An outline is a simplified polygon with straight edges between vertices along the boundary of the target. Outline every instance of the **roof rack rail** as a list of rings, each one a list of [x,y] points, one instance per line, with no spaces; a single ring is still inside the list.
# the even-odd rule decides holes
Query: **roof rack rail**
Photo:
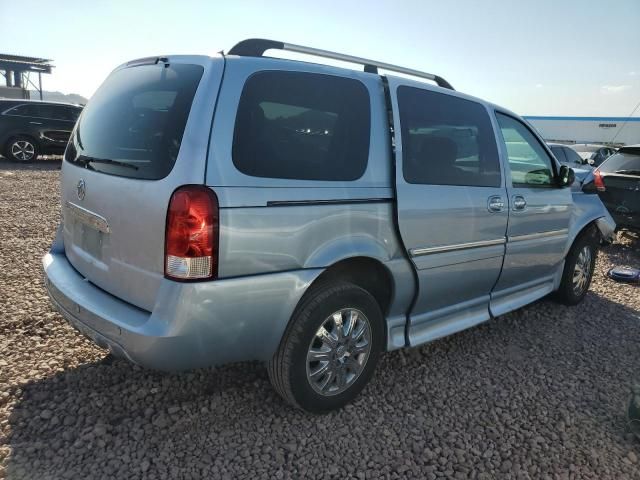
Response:
[[[455,90],[445,79],[437,75],[432,74],[390,64],[344,54],[308,47],[277,41],[265,39],[247,39],[236,44],[227,54],[232,55],[256,57],[261,57],[266,51],[271,49],[284,50],[352,63],[364,65],[364,72],[374,73],[378,73],[378,68],[390,71],[427,79],[435,82],[438,86],[452,90]]]

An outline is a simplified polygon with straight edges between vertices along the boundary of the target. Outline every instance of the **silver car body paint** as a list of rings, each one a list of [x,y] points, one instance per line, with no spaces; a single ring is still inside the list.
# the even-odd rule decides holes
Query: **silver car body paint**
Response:
[[[243,360],[268,360],[273,355],[300,299],[321,274],[337,262],[365,257],[381,265],[391,278],[391,300],[386,313],[388,349],[418,345],[472,326],[540,298],[557,287],[567,251],[578,233],[593,221],[608,240],[615,225],[597,197],[561,188],[532,191],[512,188],[504,148],[499,147],[503,183],[495,189],[407,184],[401,175],[403,159],[396,89],[403,84],[477,101],[487,109],[497,138],[501,138],[494,113],[503,109],[461,93],[399,77],[388,77],[395,130],[395,154],[393,158],[383,81],[380,75],[288,60],[261,58],[176,56],[167,61],[203,65],[204,74],[197,89],[175,166],[166,178],[153,181],[131,179],[90,171],[64,161],[62,169],[62,199],[64,219],[53,247],[43,260],[47,286],[54,303],[71,323],[98,343],[142,365],[168,370],[183,369]],[[346,182],[271,179],[244,175],[234,167],[231,156],[235,116],[244,83],[253,73],[264,70],[287,70],[342,76],[361,81],[369,93],[371,105],[370,153],[366,171],[360,179]],[[165,219],[170,196],[178,186],[204,183],[216,192],[220,209],[219,278],[213,281],[181,283],[163,277]],[[499,214],[476,208],[493,196],[502,197],[506,208]],[[516,195],[526,195],[530,209],[518,217],[511,209]],[[77,185],[84,181],[85,198],[78,200]]]

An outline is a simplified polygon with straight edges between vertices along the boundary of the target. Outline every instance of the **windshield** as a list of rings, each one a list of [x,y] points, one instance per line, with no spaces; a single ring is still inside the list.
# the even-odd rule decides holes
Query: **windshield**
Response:
[[[189,64],[168,64],[161,63],[119,69],[111,74],[92,98],[82,114],[66,153],[66,160],[108,174],[145,179],[159,179],[165,177],[172,169],[178,154],[185,127],[195,92],[203,72],[203,67]]]
[[[636,176],[640,176],[640,155],[628,153],[617,153],[612,156],[599,167],[600,171],[607,173],[615,173],[632,175]]]

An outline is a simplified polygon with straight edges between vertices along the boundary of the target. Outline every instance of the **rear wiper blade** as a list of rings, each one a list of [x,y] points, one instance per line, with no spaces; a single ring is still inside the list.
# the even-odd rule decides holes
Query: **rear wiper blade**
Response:
[[[138,167],[130,163],[111,159],[106,159],[94,157],[83,155],[78,155],[77,160],[84,163],[84,165],[88,166],[92,163],[99,163],[115,165],[133,169],[138,171]]]
[[[640,170],[636,169],[624,169],[622,170],[618,170],[614,172],[617,174],[638,175],[640,175]]]

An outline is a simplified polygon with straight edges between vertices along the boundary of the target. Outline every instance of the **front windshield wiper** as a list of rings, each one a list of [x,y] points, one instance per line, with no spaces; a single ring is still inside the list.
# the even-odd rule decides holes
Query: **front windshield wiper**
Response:
[[[624,169],[622,170],[618,170],[614,172],[617,174],[638,175],[640,175],[640,170],[636,169]]]
[[[138,171],[138,167],[130,163],[110,159],[106,159],[94,157],[83,155],[79,155],[76,159],[82,163],[89,168],[91,163],[99,163],[115,165],[133,169]]]

